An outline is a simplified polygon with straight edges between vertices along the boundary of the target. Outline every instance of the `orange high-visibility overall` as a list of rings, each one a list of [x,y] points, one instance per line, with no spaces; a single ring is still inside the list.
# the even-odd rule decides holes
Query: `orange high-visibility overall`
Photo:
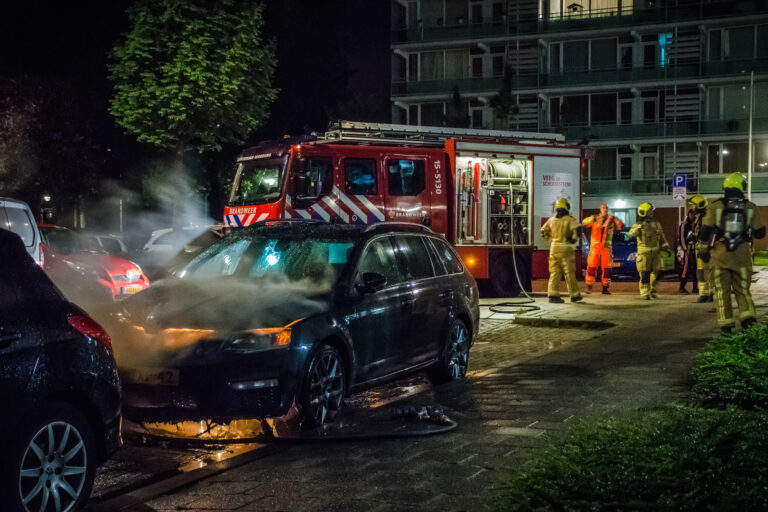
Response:
[[[615,230],[619,230],[623,229],[623,225],[621,221],[612,215],[605,217],[598,215],[593,215],[583,220],[581,225],[591,228],[590,250],[588,258],[588,262],[586,280],[586,285],[592,285],[595,280],[598,266],[602,268],[602,285],[608,287],[611,282],[612,254],[612,241]]]

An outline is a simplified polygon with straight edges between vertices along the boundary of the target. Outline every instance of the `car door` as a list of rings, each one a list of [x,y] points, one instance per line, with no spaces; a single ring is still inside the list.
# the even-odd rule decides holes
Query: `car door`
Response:
[[[412,289],[405,279],[404,272],[398,260],[390,236],[384,235],[370,240],[363,249],[354,273],[354,281],[359,293],[353,314],[347,316],[347,322],[358,364],[357,375],[358,381],[374,379],[402,369],[403,360],[399,350],[400,338],[406,334],[407,328],[404,321],[407,317],[413,301]],[[373,272],[383,275],[387,280],[383,288],[373,293],[364,293],[359,291],[362,284],[362,275],[367,272]]]
[[[384,162],[386,178],[386,205],[388,220],[419,223],[426,222],[429,218],[431,207],[430,193],[427,186],[427,156],[387,156]]]
[[[20,241],[12,239],[11,233],[3,232],[0,236],[0,245],[3,249],[0,253],[0,406],[14,409],[15,405],[20,406],[26,402],[28,385],[42,346],[42,339],[40,327],[32,316],[39,309],[32,294],[39,288],[34,281],[40,278],[35,274],[43,272],[35,264]]]
[[[395,238],[397,254],[401,259],[412,289],[414,300],[408,321],[410,328],[407,336],[401,340],[403,353],[406,355],[405,366],[413,366],[436,357],[444,339],[450,307],[451,290],[446,284],[442,266],[436,270],[426,244],[427,241],[423,235],[414,234],[398,234]]]

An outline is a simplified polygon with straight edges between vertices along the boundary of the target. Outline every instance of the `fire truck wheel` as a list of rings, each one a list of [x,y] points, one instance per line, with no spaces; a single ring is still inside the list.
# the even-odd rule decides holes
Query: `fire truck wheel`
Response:
[[[323,345],[315,351],[308,366],[304,381],[301,403],[303,414],[302,427],[311,428],[330,423],[336,418],[342,408],[346,386],[345,364],[337,349],[328,345]]]
[[[442,356],[439,362],[429,370],[428,376],[431,382],[436,385],[454,380],[458,380],[465,377],[468,365],[471,336],[464,322],[455,318],[451,323],[445,343]]]
[[[521,294],[521,289],[515,271],[515,262],[513,258],[517,259],[517,270],[520,274],[520,279],[524,284],[530,280],[528,267],[519,256],[508,253],[499,256],[493,265],[490,277],[491,284],[495,293],[499,296],[504,297],[515,297]]]

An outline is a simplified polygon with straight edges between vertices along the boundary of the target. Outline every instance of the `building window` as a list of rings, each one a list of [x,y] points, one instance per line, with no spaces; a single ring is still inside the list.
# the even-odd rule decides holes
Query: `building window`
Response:
[[[722,39],[722,29],[715,29],[709,31],[709,43],[708,47],[709,59],[711,61],[717,61],[721,60],[723,56]]]
[[[728,53],[727,57],[734,59],[750,59],[754,58],[754,47],[755,39],[754,26],[749,26],[745,27],[731,28],[726,30],[728,44],[724,46]]]
[[[564,96],[562,100],[562,105],[561,109],[564,122],[567,125],[587,125],[589,120],[588,118],[589,110],[588,105],[589,103],[587,95],[581,95],[577,96]]]
[[[735,172],[747,173],[748,161],[748,143],[726,143],[724,144],[710,144],[707,148],[707,174],[725,174]],[[760,161],[759,157],[755,159],[758,167]]]
[[[615,94],[596,94],[591,96],[590,105],[591,103],[591,124],[616,124],[617,118],[617,95]]]
[[[437,52],[424,52],[420,54],[421,59],[420,74],[419,76],[420,80],[441,80],[444,76],[443,72],[444,66],[444,52],[441,51]]]
[[[444,115],[444,107],[443,103],[434,103],[430,104],[421,104],[421,112],[420,125],[425,126],[439,126],[443,125]]]
[[[563,44],[563,72],[569,72],[586,71],[588,68],[589,48],[588,41],[568,41]]]
[[[615,148],[611,148],[609,149],[596,149],[594,159],[590,161],[590,180],[614,180],[617,176],[617,153]]]
[[[617,61],[617,40],[615,39],[601,39],[591,41],[591,55],[590,70],[599,70],[616,69]]]

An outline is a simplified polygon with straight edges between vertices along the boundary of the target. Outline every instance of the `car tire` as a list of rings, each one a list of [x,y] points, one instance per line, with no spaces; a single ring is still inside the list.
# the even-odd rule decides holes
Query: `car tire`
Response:
[[[85,506],[91,494],[98,457],[94,433],[87,419],[76,409],[65,404],[56,403],[45,405],[43,409],[22,421],[11,439],[8,457],[0,492],[3,502],[10,505],[10,509],[23,511],[56,510],[67,511],[77,511]]]
[[[300,404],[302,409],[302,428],[312,428],[328,424],[334,421],[342,409],[346,388],[346,378],[344,360],[337,349],[329,345],[322,345],[313,353],[306,371]]]
[[[465,378],[469,360],[469,354],[471,339],[471,335],[466,325],[462,320],[454,319],[451,323],[449,327],[440,361],[429,370],[428,375],[429,380],[435,385]]]

